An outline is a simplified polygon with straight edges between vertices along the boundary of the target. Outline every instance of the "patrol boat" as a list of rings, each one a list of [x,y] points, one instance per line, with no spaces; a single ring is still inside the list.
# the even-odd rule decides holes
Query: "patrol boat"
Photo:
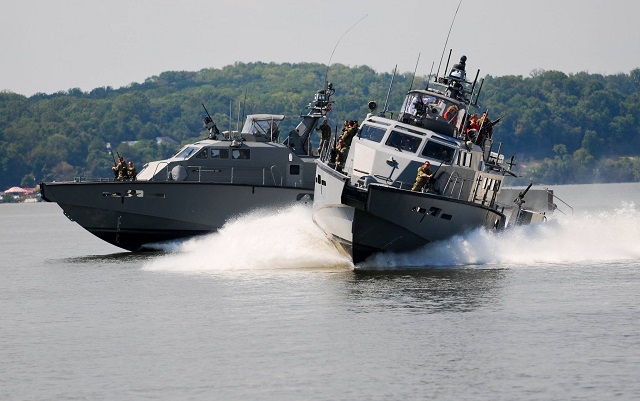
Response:
[[[544,220],[551,207],[546,210],[533,210],[524,208],[524,196],[535,191],[522,191],[506,206],[499,197],[505,176],[511,175],[512,160],[506,163],[499,146],[494,152],[493,127],[499,120],[491,121],[485,116],[480,127],[467,131],[471,115],[479,110],[478,102],[483,80],[478,81],[479,69],[472,83],[466,79],[466,56],[462,56],[446,76],[436,78],[423,90],[411,90],[407,93],[397,119],[388,118],[386,108],[375,116],[376,102],[369,102],[370,111],[353,139],[343,164],[337,164],[324,152],[318,161],[313,206],[313,219],[338,249],[349,255],[355,265],[378,252],[404,252],[481,227],[490,230],[500,230],[510,225]],[[420,191],[412,191],[418,168],[429,160],[433,174],[428,185]]]
[[[335,92],[333,85],[329,84],[315,94],[314,101],[306,107],[310,110],[280,144],[279,126],[286,116],[271,114],[248,115],[241,132],[220,132],[208,112],[204,123],[209,133],[208,138],[185,146],[169,159],[148,162],[133,181],[88,181],[76,178],[73,182],[49,182],[40,184],[42,200],[58,203],[67,217],[101,239],[123,249],[133,251],[157,249],[155,243],[186,238],[216,231],[233,216],[255,209],[286,205],[300,201],[310,202],[312,198],[316,165],[311,149],[310,136],[319,121],[331,111],[332,105],[330,98]]]

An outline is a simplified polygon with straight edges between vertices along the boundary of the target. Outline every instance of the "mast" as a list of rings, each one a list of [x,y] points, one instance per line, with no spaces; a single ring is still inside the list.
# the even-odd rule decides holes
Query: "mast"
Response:
[[[442,61],[447,45],[452,28],[459,9],[462,2],[462,0],[460,0],[453,18],[452,21],[449,31],[446,38],[441,57],[440,62],[436,76],[440,75],[439,74],[440,69]],[[446,67],[445,70],[446,72]]]
[[[381,113],[382,116],[386,116],[386,112],[388,111],[387,106],[388,108],[388,102],[390,94],[394,80],[396,74],[397,68],[397,64],[396,64],[388,90],[385,102],[385,105],[382,112]]]
[[[309,155],[311,147],[310,144],[310,135],[316,127],[319,120],[324,117],[331,111],[333,102],[329,98],[336,92],[332,83],[326,83],[324,89],[320,90],[315,94],[314,101],[306,106],[309,111],[306,115],[301,115],[302,121],[289,134],[286,142],[296,155]]]

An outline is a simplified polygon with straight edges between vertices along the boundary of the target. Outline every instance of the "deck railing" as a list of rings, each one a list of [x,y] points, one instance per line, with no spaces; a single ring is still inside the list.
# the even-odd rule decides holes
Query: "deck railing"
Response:
[[[243,184],[267,186],[268,185],[283,186],[285,177],[277,166],[274,165],[267,169],[263,168],[238,168],[234,167],[221,169],[215,169],[205,168],[201,166],[187,166],[187,177],[182,181],[193,182],[234,184]],[[150,181],[170,181],[170,171],[166,165],[155,171]],[[127,179],[120,180],[113,178],[88,178],[80,176],[75,176],[73,182],[105,182],[132,181]],[[157,179],[159,174],[162,179]]]

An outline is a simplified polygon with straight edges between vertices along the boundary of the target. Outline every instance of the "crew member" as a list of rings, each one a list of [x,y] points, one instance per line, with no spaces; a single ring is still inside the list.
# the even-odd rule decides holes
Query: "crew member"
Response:
[[[327,147],[331,138],[331,129],[329,125],[327,120],[325,119],[322,124],[318,127],[315,129],[321,131],[321,139],[318,148],[318,155],[320,155],[323,150]]]
[[[443,116],[446,121],[455,126],[457,122],[458,111],[458,107],[454,105],[452,105],[448,107]]]
[[[137,173],[137,171],[134,166],[132,161],[130,161],[128,162],[127,173],[127,179],[133,181],[135,181]]]
[[[424,187],[428,184],[433,175],[430,169],[430,165],[429,161],[425,161],[422,166],[417,169],[417,176],[414,184],[411,191],[422,191]]]
[[[350,147],[353,138],[356,134],[358,129],[358,125],[357,121],[353,120],[351,122],[350,120],[348,131],[344,132],[341,138],[343,140],[344,144],[347,148]]]
[[[342,168],[347,156],[349,148],[345,145],[344,140],[340,138],[337,145],[336,149],[337,153],[335,161],[337,169],[340,171]]]
[[[114,172],[115,178],[118,180],[123,180],[127,175],[127,165],[123,157],[119,156],[117,165],[112,167],[112,169]]]
[[[470,116],[469,121],[465,135],[465,136],[466,137],[462,139],[468,140],[469,139],[474,140],[477,138],[480,128],[480,126],[478,120],[478,115],[474,113]]]

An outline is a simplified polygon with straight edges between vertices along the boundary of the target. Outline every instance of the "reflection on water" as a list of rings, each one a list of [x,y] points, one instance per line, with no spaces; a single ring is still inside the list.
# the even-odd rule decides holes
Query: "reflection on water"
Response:
[[[119,252],[117,253],[98,255],[91,255],[59,259],[55,260],[56,263],[67,264],[90,264],[94,265],[97,264],[101,265],[116,264],[126,264],[127,267],[140,267],[135,263],[140,263],[163,254],[163,252]]]
[[[461,312],[470,311],[497,301],[507,272],[501,269],[445,268],[386,272],[374,271],[355,271],[349,283],[349,298],[354,302],[353,306],[357,312],[369,312],[377,308],[423,313],[454,312]]]

